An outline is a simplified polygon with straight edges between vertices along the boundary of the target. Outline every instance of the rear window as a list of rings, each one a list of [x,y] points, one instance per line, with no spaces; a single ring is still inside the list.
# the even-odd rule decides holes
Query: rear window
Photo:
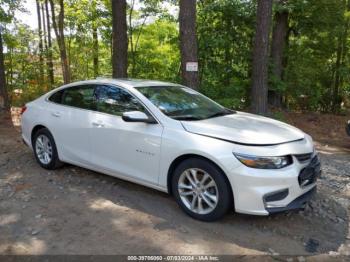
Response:
[[[56,103],[61,104],[62,98],[63,90],[60,90],[49,97],[49,101]]]
[[[86,109],[94,110],[95,108],[95,103],[93,95],[94,91],[94,86],[90,86],[89,85],[85,86],[77,86],[65,89],[64,90],[61,101],[62,101],[61,104],[79,108]]]
[[[95,110],[96,107],[93,95],[94,93],[94,86],[90,85],[83,85],[81,86],[76,86],[63,89],[51,95],[48,100],[53,102],[59,104],[75,107],[85,109]]]

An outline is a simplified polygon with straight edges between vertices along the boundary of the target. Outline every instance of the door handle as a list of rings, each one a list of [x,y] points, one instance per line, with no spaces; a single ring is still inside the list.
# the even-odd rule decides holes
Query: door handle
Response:
[[[58,112],[53,112],[51,115],[55,117],[60,117],[60,113]]]
[[[92,122],[92,125],[96,127],[104,127],[104,124],[101,122]]]

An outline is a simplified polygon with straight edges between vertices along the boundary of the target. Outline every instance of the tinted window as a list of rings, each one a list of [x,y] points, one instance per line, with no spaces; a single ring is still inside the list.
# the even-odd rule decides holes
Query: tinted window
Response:
[[[100,85],[95,88],[94,98],[96,103],[96,110],[100,112],[121,116],[124,112],[131,111],[140,111],[145,112],[144,108],[137,99],[127,92],[119,88],[111,86],[104,85]]]
[[[88,86],[78,86],[65,89],[64,90],[62,97],[61,103],[65,105],[86,109],[94,110],[95,108],[94,97],[93,98],[94,90],[94,86],[90,86],[86,85]]]
[[[52,102],[60,104],[61,102],[63,91],[64,90],[60,90],[49,97],[49,101],[53,101]]]

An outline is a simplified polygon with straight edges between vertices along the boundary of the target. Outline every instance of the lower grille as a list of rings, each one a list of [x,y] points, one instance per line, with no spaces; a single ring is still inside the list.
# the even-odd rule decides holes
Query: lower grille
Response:
[[[311,160],[310,164],[303,169],[301,171],[298,177],[298,181],[300,186],[303,187],[305,187],[316,182],[317,179],[321,172],[319,159],[318,159],[317,155]]]
[[[263,198],[264,200],[264,202],[269,202],[278,201],[282,200],[288,196],[289,192],[289,190],[288,189],[284,189],[279,191],[266,194]]]

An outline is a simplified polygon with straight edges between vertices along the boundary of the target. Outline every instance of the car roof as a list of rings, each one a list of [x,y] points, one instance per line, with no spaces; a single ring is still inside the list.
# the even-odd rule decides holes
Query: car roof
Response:
[[[96,80],[84,81],[85,82],[96,82],[96,81],[105,83],[109,83],[123,86],[134,87],[154,86],[180,86],[177,84],[168,82],[153,80],[142,79],[124,78],[97,78]]]
[[[122,87],[127,89],[128,90],[132,90],[133,88],[142,87],[147,87],[151,86],[164,87],[175,86],[184,87],[184,86],[177,84],[168,82],[153,80],[136,79],[126,78],[95,78],[97,79],[88,80],[73,82],[69,84],[61,86],[48,92],[45,96],[49,96],[58,91],[63,89],[81,85],[96,84],[110,84]]]

